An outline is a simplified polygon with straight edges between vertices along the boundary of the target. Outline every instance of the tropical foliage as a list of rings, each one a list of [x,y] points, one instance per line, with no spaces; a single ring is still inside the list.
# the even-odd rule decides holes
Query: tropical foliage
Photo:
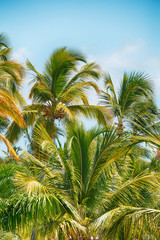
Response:
[[[112,109],[114,115],[117,120],[119,134],[121,134],[122,133],[125,126],[124,122],[128,122],[130,123],[134,120],[135,122],[135,118],[142,116],[144,117],[144,115],[147,110],[150,114],[150,117],[157,117],[155,116],[157,112],[156,107],[153,101],[153,88],[149,76],[141,72],[132,72],[129,74],[125,73],[122,80],[120,84],[120,88],[117,95],[111,78],[109,74],[105,76],[104,84],[105,86],[106,91],[102,91],[101,98],[101,103],[106,106]],[[133,128],[136,125],[132,124],[131,124]]]
[[[45,65],[44,74],[40,74],[31,63],[27,59],[27,67],[33,72],[34,76],[32,81],[34,85],[31,89],[29,97],[32,99],[32,104],[25,107],[23,111],[24,118],[28,126],[33,126],[37,123],[42,123],[51,137],[54,138],[59,131],[57,128],[57,122],[62,121],[60,122],[73,121],[80,113],[88,117],[96,117],[100,123],[106,124],[106,121],[111,119],[111,113],[106,107],[89,105],[86,90],[93,88],[99,95],[100,91],[95,81],[99,79],[101,73],[98,65],[93,62],[88,64],[83,54],[75,50],[65,48],[61,48],[54,51]],[[21,134],[23,134],[23,129],[21,128],[13,121],[8,130],[6,136],[12,142],[18,139]],[[81,63],[81,67],[78,71],[78,64]]]
[[[0,56],[0,103],[0,121],[1,139],[7,144],[10,155],[8,153],[0,159],[0,239],[61,240],[65,239],[86,240],[93,239],[130,240],[150,240],[160,239],[159,221],[160,215],[160,159],[159,155],[160,143],[160,128],[158,111],[154,103],[152,85],[148,75],[139,72],[125,73],[118,94],[117,94],[110,76],[103,74],[99,67],[94,63],[88,63],[81,52],[65,48],[60,48],[54,51],[47,62],[43,74],[39,73],[33,65],[27,59],[27,66],[34,74],[30,95],[33,104],[24,105],[24,100],[20,94],[20,90],[24,69],[20,64],[8,59],[10,50],[3,35],[1,35]],[[20,152],[18,148],[11,146],[9,140],[16,142],[23,133],[27,136],[30,145],[24,150]],[[89,105],[87,89],[93,89],[100,97],[100,105]],[[91,117],[97,120],[96,127],[88,127],[85,120],[83,124],[79,119],[80,114],[84,114],[86,118]],[[100,77],[104,82],[105,90],[99,89],[97,81]],[[63,129],[59,130],[58,121],[62,123]],[[66,140],[62,141],[58,134],[62,134]]]

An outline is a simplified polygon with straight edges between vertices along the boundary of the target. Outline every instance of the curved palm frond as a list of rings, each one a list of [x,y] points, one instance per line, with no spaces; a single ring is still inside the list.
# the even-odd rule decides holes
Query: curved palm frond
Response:
[[[105,238],[106,239],[115,239],[119,240],[123,238],[124,239],[134,239],[138,237],[140,239],[145,239],[145,237],[149,238],[150,239],[156,239],[159,235],[159,228],[157,224],[157,220],[158,220],[160,215],[160,211],[156,209],[138,208],[127,206],[123,206],[116,208],[106,213],[96,220],[95,221],[92,226],[93,227],[95,231],[101,232],[101,233]]]
[[[113,116],[111,110],[106,107],[99,106],[95,105],[71,105],[73,106],[68,106],[69,110],[75,114],[77,115],[82,114],[86,117],[93,118],[97,119],[97,120],[99,124],[103,124],[105,125],[111,122]]]
[[[20,160],[15,151],[10,142],[1,134],[0,135],[0,140],[1,140],[5,143],[12,158],[18,160],[16,161],[20,161]]]
[[[14,99],[12,96],[5,91],[0,89],[0,116],[4,117],[5,118],[9,116],[10,117],[15,120],[15,121],[19,126],[24,127],[26,126],[23,118],[19,110],[15,104]]]

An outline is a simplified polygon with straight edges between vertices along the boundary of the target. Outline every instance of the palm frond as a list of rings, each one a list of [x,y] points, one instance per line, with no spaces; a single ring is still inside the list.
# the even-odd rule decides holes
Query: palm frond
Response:
[[[5,143],[12,158],[18,160],[16,161],[20,161],[20,160],[15,151],[10,142],[1,134],[0,135],[0,140],[1,140]]]
[[[74,99],[78,97],[83,99],[84,96],[86,96],[85,92],[83,92],[91,87],[93,87],[96,92],[99,93],[100,91],[98,87],[94,82],[90,81],[91,82],[81,82],[76,84],[69,89],[65,91],[63,95],[61,96],[60,97],[60,101],[65,103],[69,102],[68,103],[74,102]]]
[[[105,125],[111,122],[113,116],[111,110],[106,107],[99,106],[93,105],[86,106],[82,105],[71,105],[73,106],[68,106],[69,110],[75,114],[77,115],[82,114],[86,117],[93,118],[97,119],[97,120],[99,124],[103,124]]]
[[[134,239],[138,237],[144,239],[145,239],[145,235],[147,235],[147,231],[146,231],[148,228],[148,234],[150,234],[156,237],[159,236],[159,229],[157,225],[157,220],[159,219],[160,215],[160,211],[156,209],[138,208],[126,206],[121,206],[123,207],[116,208],[106,213],[96,220],[93,224],[93,228],[102,234],[105,238],[106,239],[121,239],[122,234],[125,239]],[[149,239],[153,239],[151,238],[149,237]]]
[[[82,81],[86,81],[86,79],[91,78],[95,79],[95,80],[99,79],[99,78],[101,74],[100,70],[98,65],[94,63],[87,63],[89,64],[84,65],[68,82],[64,88],[61,94],[63,94],[76,84],[82,82]]]
[[[18,125],[22,127],[25,127],[26,126],[23,118],[19,110],[15,104],[14,99],[12,96],[5,91],[4,90],[0,90],[0,116],[4,117],[5,118],[9,116],[10,117],[14,120],[15,120]]]

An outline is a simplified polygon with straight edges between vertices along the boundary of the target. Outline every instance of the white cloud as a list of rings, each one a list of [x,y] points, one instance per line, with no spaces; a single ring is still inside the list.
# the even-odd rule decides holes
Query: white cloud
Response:
[[[22,47],[17,50],[12,52],[11,59],[13,59],[17,61],[17,62],[24,63],[26,62],[26,59],[30,58],[30,54],[31,55],[27,47]]]
[[[97,59],[99,63],[100,63],[104,70],[109,72],[114,70],[119,71],[130,70],[134,69],[139,68],[139,61],[142,57],[142,53],[143,55],[144,53],[145,46],[142,40],[140,40],[133,44],[128,44],[123,46],[110,54],[111,55],[106,56],[102,56],[98,59]]]
[[[147,45],[144,41],[141,39],[134,43],[129,43],[124,45],[120,48],[115,51],[111,52],[112,53],[107,55],[107,54],[99,56],[95,56],[91,54],[88,58],[88,61],[94,61],[98,63],[102,67],[103,71],[110,74],[114,83],[116,89],[118,90],[120,81],[121,80],[124,73],[125,72],[137,71],[141,71],[146,73],[149,74],[153,82],[156,103],[160,106],[159,101],[160,103],[160,93],[159,95],[160,87],[160,55],[156,55],[152,50],[152,48]],[[90,97],[90,102],[94,102],[95,104],[96,99],[93,93]],[[102,80],[99,85],[103,89],[103,85]]]
[[[160,102],[160,96],[159,92],[160,88],[160,55],[156,55],[152,50],[153,49],[144,42],[141,38],[135,42],[125,44],[109,54],[105,53],[98,56],[94,55],[93,53],[89,55],[88,60],[90,62],[96,61],[102,68],[104,72],[109,72],[113,80],[116,89],[119,89],[119,84],[124,72],[137,71],[143,71],[149,74],[153,80],[155,90],[156,102]],[[27,47],[22,47],[12,53],[12,58],[21,63],[25,63],[28,57],[30,60],[31,54]],[[96,94],[92,90],[89,99],[91,104],[96,104],[97,100]],[[100,80],[99,86],[103,89],[103,84]],[[24,85],[26,86],[29,81],[30,80],[26,79]],[[83,47],[83,51],[87,49],[86,47]],[[26,93],[28,91],[24,90],[22,91]]]

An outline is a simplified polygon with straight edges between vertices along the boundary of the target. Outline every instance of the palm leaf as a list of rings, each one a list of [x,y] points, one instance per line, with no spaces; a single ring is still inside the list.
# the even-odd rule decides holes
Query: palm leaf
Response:
[[[20,161],[20,160],[12,146],[10,142],[1,134],[0,135],[0,139],[5,143],[12,158],[18,160],[16,161]]]
[[[103,124],[105,125],[112,120],[112,112],[108,108],[100,106],[92,105],[87,106],[81,105],[71,105],[73,106],[68,106],[69,110],[75,114],[82,114],[86,117],[93,118],[97,119],[97,120],[99,124]]]

